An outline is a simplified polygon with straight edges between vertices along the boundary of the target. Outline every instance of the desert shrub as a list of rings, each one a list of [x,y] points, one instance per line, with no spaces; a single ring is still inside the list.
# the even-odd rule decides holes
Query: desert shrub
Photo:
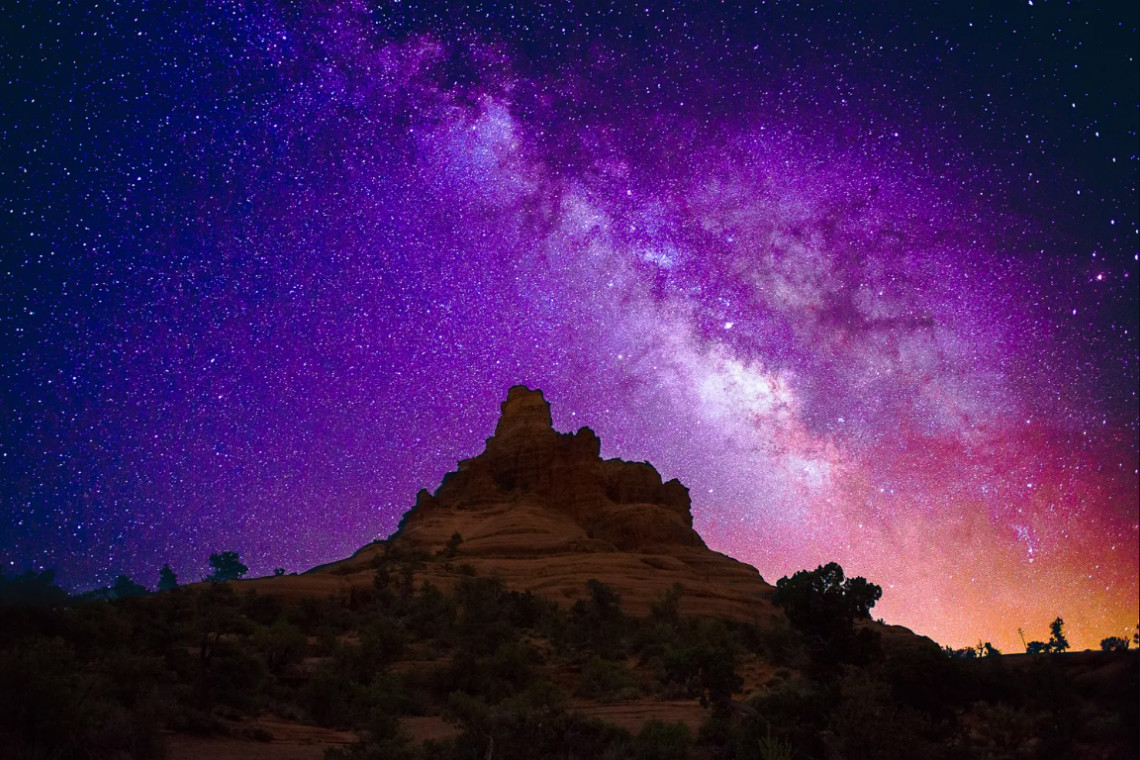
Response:
[[[211,712],[183,704],[168,718],[168,728],[183,733],[203,735],[224,734],[228,732],[227,724],[218,716]]]
[[[935,760],[943,755],[941,746],[933,740],[934,732],[929,720],[913,709],[898,704],[892,700],[890,685],[873,678],[865,669],[845,667],[839,685],[839,701],[827,724],[837,740],[833,746],[845,757],[857,757],[869,760],[908,760],[919,757]]]
[[[283,619],[279,619],[269,626],[259,628],[252,637],[252,645],[261,654],[270,673],[278,676],[289,666],[301,661],[307,650],[307,640],[300,629]]]
[[[591,578],[587,583],[589,598],[576,601],[566,616],[566,622],[559,633],[560,643],[572,649],[592,652],[602,657],[623,658],[628,652],[626,638],[634,624],[620,610],[620,594],[610,586]]]
[[[507,642],[490,655],[478,655],[468,650],[459,650],[450,664],[435,670],[432,689],[440,698],[454,691],[463,692],[492,704],[521,693],[535,684],[538,679],[538,673],[535,666],[539,660],[538,653],[531,645],[521,642]]]
[[[988,750],[990,755],[1009,757],[1016,756],[1036,734],[1036,721],[1031,713],[1024,708],[1000,703],[979,702],[974,707],[973,714],[977,722],[975,732],[972,738],[978,749]]]
[[[286,618],[308,636],[315,636],[324,631],[331,631],[335,634],[348,630],[353,625],[353,618],[350,612],[345,610],[341,601],[333,597],[322,598],[306,597],[301,599],[297,606],[286,610]]]
[[[1100,643],[1102,651],[1126,651],[1129,647],[1129,642],[1127,638],[1113,636],[1103,639]]]
[[[885,662],[883,668],[885,681],[891,687],[893,700],[900,704],[906,704],[931,714],[940,714],[951,709],[963,700],[974,699],[980,682],[969,670],[977,671],[977,668],[966,668],[980,663],[961,662],[957,657],[931,647],[922,647],[894,652]]]
[[[629,631],[628,648],[630,652],[639,654],[643,661],[659,661],[668,647],[678,645],[681,639],[677,626],[661,622],[652,618],[646,618],[642,620],[634,620]]]
[[[172,685],[174,680],[174,674],[167,667],[163,659],[159,656],[134,654],[128,651],[121,651],[108,654],[101,665],[105,675],[101,690],[107,697],[128,708],[138,706],[155,705],[161,701],[159,690]]]
[[[453,595],[458,611],[455,628],[456,644],[461,649],[476,655],[493,652],[502,644],[517,638],[519,631],[511,623],[509,609],[509,596],[502,579],[494,576],[484,578],[463,576],[458,580]]]
[[[91,687],[91,678],[81,674],[80,663],[73,648],[60,638],[33,640],[21,648],[0,652],[0,738],[16,757],[60,757],[78,754],[84,740],[96,729],[96,717],[84,696]]]
[[[163,656],[172,648],[192,637],[194,629],[191,594],[181,588],[169,592],[151,596],[141,605],[115,605],[134,613],[130,615],[131,648],[137,652]]]
[[[736,672],[737,644],[732,630],[722,621],[702,619],[690,622],[684,627],[681,640],[675,645],[667,646],[661,658],[662,682],[681,686],[687,696],[700,698],[702,706],[720,707],[727,705],[732,695],[740,689],[743,681]]]
[[[82,757],[100,759],[127,756],[144,760],[161,757],[163,747],[161,731],[166,705],[146,679],[159,680],[164,670],[153,658],[131,658],[125,654],[113,654],[113,661],[103,665],[81,661],[73,647],[61,638],[37,638],[0,653],[0,756],[23,758]]]
[[[556,603],[544,597],[536,595],[529,591],[521,592],[508,591],[509,609],[508,614],[512,625],[523,631],[536,632],[542,632],[548,635],[552,633],[555,626],[561,626],[564,618]]]
[[[261,625],[272,625],[283,613],[283,609],[280,601],[274,596],[260,594],[251,589],[241,598],[240,612],[251,620]]]
[[[162,730],[166,717],[158,704],[141,705],[135,709],[128,709],[118,704],[96,702],[97,716],[97,727],[85,741],[87,757],[123,758],[128,757],[134,760],[159,760],[165,756],[165,741]]]
[[[408,629],[417,639],[429,639],[447,635],[455,624],[457,612],[454,600],[428,581],[421,586],[418,594],[411,600],[406,617]]]
[[[130,618],[126,614],[124,605],[118,605],[105,601],[98,601],[82,605],[71,611],[66,619],[68,631],[66,638],[75,648],[80,660],[89,660],[130,645],[132,636],[132,627]]]
[[[775,665],[804,665],[807,652],[802,635],[783,618],[772,620],[765,625],[756,627],[749,637],[751,645],[749,649],[758,653],[765,660]]]
[[[1040,740],[1039,753],[1040,757],[1059,758],[1072,756],[1073,745],[1080,723],[1080,704],[1062,668],[1051,658],[1039,658],[1027,672],[1025,688],[1025,708],[1039,715],[1036,725],[1035,736]]]
[[[362,706],[366,701],[363,686],[347,680],[336,670],[329,666],[322,666],[317,668],[297,692],[296,702],[312,722],[320,726],[332,728],[347,728],[362,718]]]
[[[442,556],[448,559],[454,558],[458,552],[458,550],[462,543],[463,539],[460,533],[456,530],[452,535],[446,544],[442,552]]]
[[[447,717],[462,728],[463,734],[452,746],[452,760],[481,760],[489,755],[501,760],[533,760],[537,758],[556,758],[568,760],[591,760],[608,757],[629,757],[634,742],[628,732],[602,722],[566,712],[560,702],[549,700],[549,685],[536,684],[534,688],[496,705],[492,706],[459,691],[449,697]]]
[[[634,698],[638,695],[638,682],[634,673],[622,662],[603,659],[599,657],[593,657],[585,663],[575,688],[575,695],[582,698],[606,701]]]
[[[757,739],[756,744],[759,754],[759,760],[793,760],[794,756],[794,751],[791,743],[784,739],[772,735],[770,727],[766,734]]]
[[[398,620],[387,617],[382,617],[360,627],[357,644],[348,643],[338,644],[334,650],[334,659],[344,676],[358,683],[364,684],[369,682],[388,665],[400,657],[407,645],[407,635]]]
[[[665,723],[658,720],[650,720],[644,724],[633,745],[633,757],[637,760],[683,760],[689,757],[693,742],[692,732],[684,722]]]
[[[268,673],[262,660],[237,642],[226,640],[216,642],[209,660],[201,661],[197,676],[197,705],[203,709],[215,709],[220,706],[229,707],[241,713],[253,713],[266,701],[266,687],[268,683]]]
[[[431,758],[442,757],[437,749],[431,754],[422,753],[412,746],[408,737],[403,733],[398,733],[394,736],[377,738],[370,735],[344,747],[335,747],[327,749],[324,755],[325,760],[415,760],[420,757]]]
[[[756,746],[762,737],[770,736],[787,743],[794,748],[796,756],[816,756],[824,753],[818,739],[839,699],[835,690],[805,678],[797,677],[783,681],[768,693],[750,700],[752,706],[757,711],[756,718],[745,725],[746,731],[738,738],[743,746]],[[702,737],[706,731],[702,725]]]
[[[124,599],[144,596],[150,593],[145,587],[135,582],[128,575],[119,575],[114,582],[110,589],[110,597],[114,599]]]
[[[722,711],[710,713],[709,718],[702,724],[698,734],[698,743],[711,750],[714,756],[723,760],[791,760],[798,757],[814,757],[818,755],[808,751],[798,751],[790,739],[786,737],[787,732],[775,733],[770,723],[761,716],[744,712],[732,713]],[[818,735],[810,738],[805,734],[801,739],[802,746],[809,747],[809,739],[818,742]]]

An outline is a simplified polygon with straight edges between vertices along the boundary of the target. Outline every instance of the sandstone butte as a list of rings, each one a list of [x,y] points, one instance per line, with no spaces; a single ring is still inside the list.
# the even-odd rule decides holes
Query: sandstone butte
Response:
[[[708,548],[694,528],[688,489],[676,479],[665,482],[650,463],[600,458],[600,439],[586,426],[574,433],[558,433],[553,427],[549,405],[541,391],[515,385],[509,391],[494,433],[481,454],[459,462],[457,470],[446,475],[434,495],[422,489],[392,538],[365,546],[348,559],[320,566],[300,575],[240,581],[241,587],[286,598],[335,595],[350,599],[354,589],[372,586],[374,557],[386,551],[386,544],[431,556],[416,573],[417,584],[428,580],[446,591],[456,582],[459,566],[470,565],[480,577],[498,573],[510,589],[537,593],[566,606],[587,595],[587,581],[594,578],[618,590],[625,613],[640,616],[676,582],[684,588],[680,606],[682,615],[718,617],[764,625],[783,613],[771,603],[774,590],[755,568]],[[889,639],[917,643],[919,638],[903,627],[874,625]],[[453,556],[446,556],[445,547],[455,532],[463,538]]]

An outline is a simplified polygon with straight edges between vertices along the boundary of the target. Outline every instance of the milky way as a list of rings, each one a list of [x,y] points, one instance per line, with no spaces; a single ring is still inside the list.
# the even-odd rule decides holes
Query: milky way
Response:
[[[915,11],[908,3],[768,4],[695,13],[690,6],[459,6],[356,3],[330,8],[227,3],[28,10],[5,19],[0,308],[2,399],[0,557],[7,572],[53,567],[72,589],[107,583],[122,571],[151,586],[165,561],[185,580],[202,577],[209,552],[235,548],[256,573],[310,568],[390,533],[421,487],[433,488],[458,460],[479,453],[511,384],[543,388],[560,430],[593,427],[606,455],[646,461],[691,487],[696,525],[710,546],[755,565],[768,580],[833,559],[885,587],[876,614],[958,647],[982,638],[1012,649],[1061,614],[1077,647],[1131,632],[1138,616],[1136,3],[1098,9],[1047,2]]]

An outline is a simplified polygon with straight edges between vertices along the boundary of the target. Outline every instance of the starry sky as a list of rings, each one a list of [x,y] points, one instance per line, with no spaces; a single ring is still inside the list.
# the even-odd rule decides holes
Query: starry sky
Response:
[[[957,647],[984,639],[1010,651],[1061,614],[1076,648],[1133,631],[1138,593],[1137,3],[848,2],[659,3],[175,2],[27,3],[0,13],[0,569],[54,569],[69,589],[107,584],[121,572],[151,586],[165,561],[186,581],[202,577],[209,552],[238,549],[254,575],[330,562],[393,530],[417,492],[481,450],[511,384],[543,388],[560,431],[592,426],[606,455],[646,461],[691,487],[696,526],[710,546],[755,565],[768,580],[831,560],[884,586],[875,614]]]

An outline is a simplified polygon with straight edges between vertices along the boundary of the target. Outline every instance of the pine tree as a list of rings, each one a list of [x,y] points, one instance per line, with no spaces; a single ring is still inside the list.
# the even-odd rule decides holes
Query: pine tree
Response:
[[[241,562],[237,551],[225,551],[211,554],[208,562],[214,571],[206,577],[207,581],[219,582],[238,579],[244,576],[248,571],[248,567]]]
[[[169,591],[177,588],[178,584],[176,575],[168,564],[164,564],[160,571],[158,585],[157,587],[159,591]]]

